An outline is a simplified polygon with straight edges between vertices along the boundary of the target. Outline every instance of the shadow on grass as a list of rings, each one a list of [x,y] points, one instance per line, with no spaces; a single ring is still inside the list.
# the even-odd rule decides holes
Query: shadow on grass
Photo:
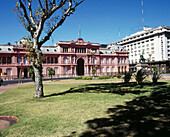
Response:
[[[107,112],[109,116],[106,118],[98,118],[91,120],[90,120],[85,123],[88,125],[88,129],[79,136],[84,137],[128,137],[166,137],[170,136],[170,85],[165,85],[167,86],[160,85],[161,88],[157,88],[160,86],[154,87],[153,86],[153,90],[150,96],[144,96],[138,97],[133,100],[129,102],[126,102],[126,105],[119,105],[114,108],[109,108]],[[72,133],[69,137],[74,136]]]
[[[134,82],[130,82],[132,83],[107,83],[91,84],[83,85],[78,87],[72,88],[64,92],[58,93],[54,93],[49,95],[43,96],[46,97],[51,97],[55,96],[64,95],[70,93],[110,93],[122,95],[125,95],[126,93],[139,94],[143,93],[148,92],[151,90],[147,88],[152,86],[155,88],[162,88],[168,83],[164,82],[162,82],[156,83],[158,84],[154,86],[151,84],[153,83],[144,83],[142,88]]]

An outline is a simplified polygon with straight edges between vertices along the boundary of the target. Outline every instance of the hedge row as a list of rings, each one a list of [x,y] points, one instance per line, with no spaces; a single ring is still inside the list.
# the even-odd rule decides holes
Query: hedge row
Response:
[[[79,79],[86,80],[92,80],[92,77],[90,76],[86,76],[88,77],[75,77],[75,80],[81,80]]]

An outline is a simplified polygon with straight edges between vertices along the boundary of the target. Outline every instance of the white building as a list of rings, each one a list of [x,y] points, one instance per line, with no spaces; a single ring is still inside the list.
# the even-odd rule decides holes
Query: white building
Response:
[[[111,46],[117,44],[123,46],[128,52],[129,50],[129,63],[131,64],[139,62],[140,55],[143,53],[145,59],[150,60],[150,58],[152,62],[156,61],[165,61],[170,60],[170,27],[164,26],[159,26],[155,28],[146,28],[145,26],[143,30],[126,37],[127,38],[123,38],[122,40],[115,43],[109,44],[109,46]]]

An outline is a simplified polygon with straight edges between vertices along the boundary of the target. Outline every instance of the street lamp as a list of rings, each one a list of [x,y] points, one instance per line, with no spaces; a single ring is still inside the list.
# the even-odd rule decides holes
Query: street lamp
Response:
[[[72,64],[71,66],[72,76],[73,78],[73,69],[74,69]]]
[[[150,53],[148,54],[150,58],[150,72],[152,72],[151,62],[151,58],[152,54]]]
[[[94,73],[94,71],[95,67],[94,69],[94,59],[95,51],[93,50],[91,51],[93,62],[93,66],[92,73],[94,78],[95,71]]]

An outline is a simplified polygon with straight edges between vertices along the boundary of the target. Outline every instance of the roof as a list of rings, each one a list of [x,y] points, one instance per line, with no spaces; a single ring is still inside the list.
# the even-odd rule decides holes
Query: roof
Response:
[[[12,52],[13,50],[13,45],[0,45],[0,51],[3,52]]]

